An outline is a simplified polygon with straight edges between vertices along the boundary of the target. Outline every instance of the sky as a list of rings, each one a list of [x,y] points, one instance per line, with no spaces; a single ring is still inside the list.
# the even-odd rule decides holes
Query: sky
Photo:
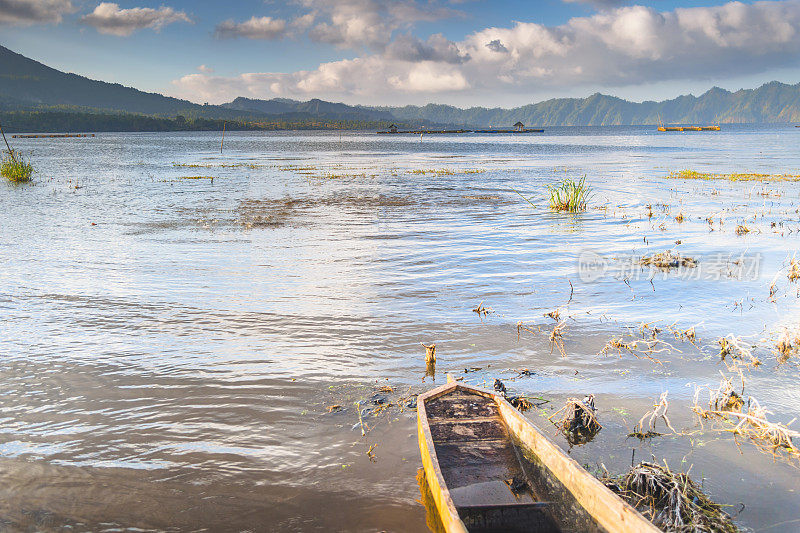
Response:
[[[223,103],[240,96],[266,99],[278,97],[306,100],[312,98],[372,105],[444,103],[461,106],[512,107],[555,97],[583,97],[598,91],[637,101],[665,99],[688,93],[699,94],[715,85],[732,90],[755,87],[771,80],[800,83],[800,0],[741,2],[658,0],[298,0],[283,2],[275,0],[141,0],[106,2],[83,0],[0,0],[0,44],[57,69],[203,103]]]

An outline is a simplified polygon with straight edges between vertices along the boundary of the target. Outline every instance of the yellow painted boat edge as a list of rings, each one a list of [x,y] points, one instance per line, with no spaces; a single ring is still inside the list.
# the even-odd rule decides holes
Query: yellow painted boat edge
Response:
[[[504,398],[498,395],[493,395],[500,411],[500,415],[516,438],[537,457],[576,499],[581,506],[607,531],[617,533],[661,533],[661,531],[635,509],[611,491],[544,435],[525,417]]]
[[[421,456],[427,482],[442,523],[448,533],[468,533],[466,526],[460,518],[457,511],[438,465],[438,460],[427,420],[425,401],[435,398],[458,388],[458,383],[449,383],[418,396],[417,402],[418,437]]]

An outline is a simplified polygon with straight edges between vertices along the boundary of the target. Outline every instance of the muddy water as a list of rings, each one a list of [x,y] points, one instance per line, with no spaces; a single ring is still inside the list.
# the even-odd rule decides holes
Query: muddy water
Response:
[[[411,395],[443,381],[448,371],[474,384],[502,378],[510,390],[550,400],[527,414],[580,462],[622,473],[634,458],[666,460],[673,469],[688,469],[714,499],[727,505],[739,524],[759,531],[800,531],[799,469],[706,422],[701,429],[690,410],[695,387],[720,383],[719,338],[732,333],[752,345],[763,365],[744,371],[746,390],[784,424],[800,414],[800,371],[792,358],[780,365],[772,348],[786,329],[799,325],[798,286],[786,277],[789,260],[800,244],[800,184],[662,179],[672,170],[800,174],[800,129],[732,127],[718,133],[656,134],[650,128],[564,129],[523,137],[391,137],[346,133],[231,134],[221,155],[215,134],[103,134],[95,138],[18,141],[40,170],[32,186],[1,185],[0,200],[0,530],[92,530],[425,531],[427,526],[416,478],[419,462]],[[591,443],[571,448],[546,420],[568,397],[594,392],[603,429]],[[559,178],[584,176],[595,191],[586,214],[553,214],[546,208],[546,186]],[[682,433],[641,443],[625,436],[664,390],[669,392],[671,422]],[[702,274],[642,270],[632,260],[670,249],[698,259]],[[611,339],[651,339],[641,325],[662,328],[648,358],[604,348]],[[565,324],[562,356],[549,339],[555,322],[543,314],[557,309]],[[427,375],[421,343],[437,343],[436,375]],[[674,337],[667,327],[697,330],[696,343]],[[582,270],[578,261],[589,252],[601,268]],[[471,310],[481,302],[494,311],[483,318]]]

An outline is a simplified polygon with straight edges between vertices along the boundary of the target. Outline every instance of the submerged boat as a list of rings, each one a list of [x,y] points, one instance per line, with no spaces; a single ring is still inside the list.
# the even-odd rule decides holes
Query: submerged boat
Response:
[[[447,533],[506,532],[584,532],[654,533],[660,531],[632,507],[608,489],[548,439],[502,396],[454,381],[418,396],[418,436],[426,482],[442,527]]]

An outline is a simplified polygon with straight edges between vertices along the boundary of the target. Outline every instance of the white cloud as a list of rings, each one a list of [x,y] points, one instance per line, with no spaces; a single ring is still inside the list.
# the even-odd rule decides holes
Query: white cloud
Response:
[[[469,90],[472,95],[522,94],[545,88],[571,88],[585,86],[620,87],[673,80],[695,80],[744,75],[800,64],[800,0],[755,2],[751,4],[732,2],[716,7],[683,8],[664,13],[642,6],[625,7],[573,19],[557,27],[521,21],[505,28],[487,28],[469,35],[460,42],[452,42],[439,35],[424,41],[403,34],[383,48],[381,52],[354,59],[321,64],[317,69],[290,73],[248,74],[232,78],[211,77],[196,74],[174,81],[175,93],[198,100],[220,101],[243,95],[262,98],[275,96],[345,98],[397,103],[406,94],[441,96]]]
[[[470,84],[459,70],[455,68],[445,68],[440,64],[429,61],[414,64],[412,68],[401,74],[389,77],[388,81],[390,85],[401,92],[410,93],[437,93],[466,90],[470,88]]]
[[[433,21],[460,15],[458,11],[429,4],[422,7],[414,0],[301,0],[302,4],[310,10],[311,20],[317,22],[310,30],[309,35],[315,41],[334,45],[344,48],[369,48],[380,49],[390,42],[394,31],[404,28],[410,28],[414,23],[422,21]]]
[[[215,30],[215,36],[219,39],[241,37],[251,39],[262,39],[269,40],[278,39],[282,37],[286,34],[287,24],[285,20],[264,16],[266,17],[253,17],[245,22],[237,23],[232,20],[225,21],[218,25]]]
[[[157,9],[149,8],[141,8],[121,9],[118,4],[114,3],[103,2],[97,6],[93,12],[82,17],[82,22],[96,28],[100,33],[119,36],[128,36],[138,30],[148,28],[158,31],[165,26],[177,22],[192,22],[189,16],[184,11],[177,11],[170,7],[163,6]]]
[[[214,69],[204,64],[202,64],[197,67],[198,72],[199,71],[205,73],[213,73]]]
[[[291,23],[292,27],[297,29],[301,31],[305,31],[312,26],[316,18],[317,13],[313,11],[297,17]]]
[[[0,24],[4,24],[26,26],[41,23],[52,23],[57,24],[61,22],[63,15],[76,11],[71,0],[0,0]]]
[[[362,58],[324,63],[314,70],[291,73],[250,73],[232,77],[209,76],[204,74],[189,74],[173,82],[174,94],[199,101],[220,102],[231,100],[237,96],[256,98],[268,98],[277,96],[320,95],[331,96],[345,94],[367,99],[377,93],[385,92],[410,94],[429,93],[439,94],[450,91],[460,91],[468,88],[469,83],[456,65],[427,61],[417,63],[399,60],[388,60],[381,56],[373,55]]]

